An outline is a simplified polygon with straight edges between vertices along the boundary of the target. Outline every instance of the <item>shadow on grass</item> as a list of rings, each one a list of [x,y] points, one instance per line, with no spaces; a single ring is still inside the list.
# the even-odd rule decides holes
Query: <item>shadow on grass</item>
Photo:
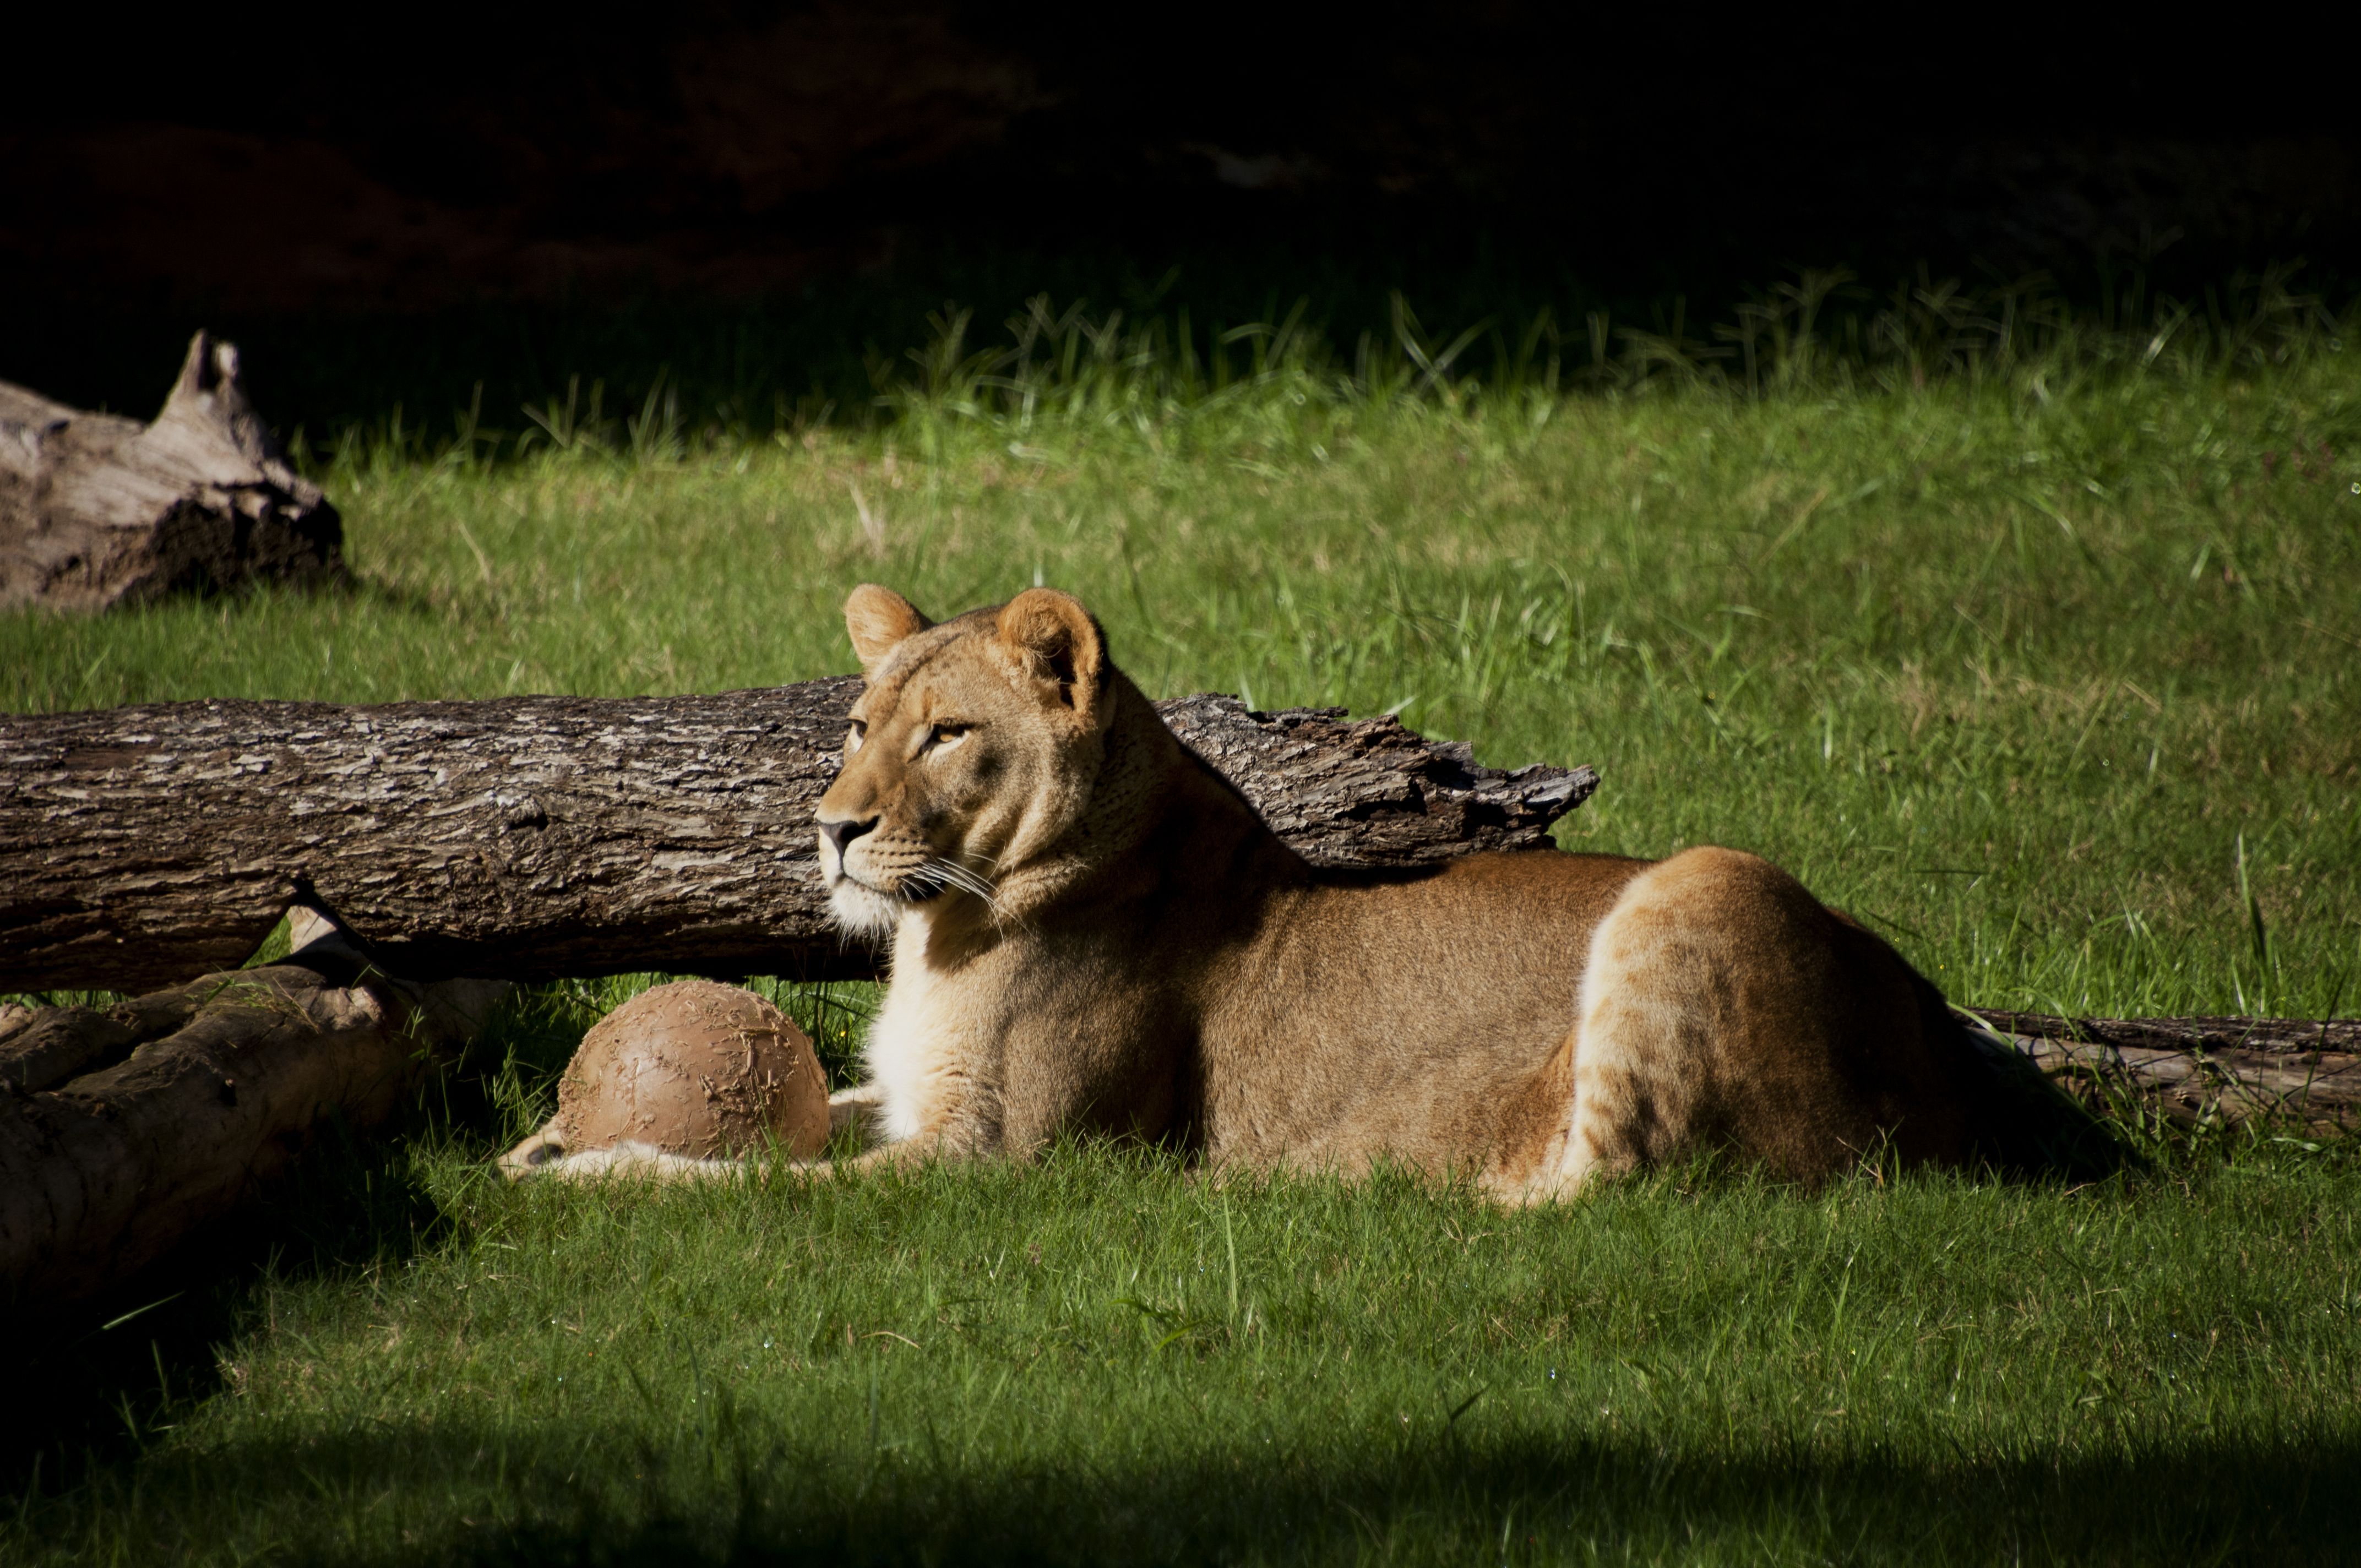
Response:
[[[314,1143],[297,1164],[231,1214],[203,1228],[136,1277],[95,1299],[58,1308],[0,1310],[0,1327],[16,1345],[39,1344],[5,1375],[9,1419],[0,1422],[0,1485],[17,1497],[77,1482],[135,1457],[156,1433],[223,1390],[219,1348],[272,1311],[270,1297],[278,1284],[396,1267],[445,1234],[456,1220],[422,1178],[412,1143],[459,1137],[487,1152],[499,1147],[549,1090],[584,1027],[560,986],[525,991],[505,1004],[483,1037],[421,1087],[391,1124],[362,1134],[334,1118],[314,1131]]]
[[[1521,1561],[1599,1552],[1924,1562],[2194,1561],[2349,1562],[2353,1537],[2343,1494],[2361,1453],[2349,1437],[2260,1448],[2200,1441],[2097,1458],[2040,1457],[1929,1466],[1880,1455],[1664,1447],[1642,1434],[1557,1440],[1537,1432],[1316,1457],[1268,1449],[1174,1452],[1172,1459],[1009,1468],[960,1464],[919,1449],[851,1458],[740,1426],[706,1445],[648,1447],[639,1438],[588,1430],[499,1432],[390,1428],[293,1444],[257,1443],[147,1469],[131,1497],[85,1496],[80,1524],[124,1540],[134,1558],[191,1541],[229,1542],[308,1560],[397,1563],[1133,1563],[1402,1559]]]
[[[36,1486],[65,1485],[135,1456],[152,1437],[224,1388],[218,1348],[269,1311],[271,1282],[399,1265],[447,1223],[440,1207],[396,1151],[362,1143],[342,1125],[331,1125],[301,1161],[250,1205],[197,1233],[133,1280],[87,1302],[0,1316],[15,1344],[39,1344],[43,1352],[24,1357],[7,1375],[10,1418],[0,1425],[0,1482],[21,1496]]]

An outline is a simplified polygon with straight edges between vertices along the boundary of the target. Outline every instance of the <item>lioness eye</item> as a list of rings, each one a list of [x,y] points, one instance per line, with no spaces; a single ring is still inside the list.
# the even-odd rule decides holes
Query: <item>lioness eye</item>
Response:
[[[866,726],[865,721],[855,719],[851,722],[845,748],[848,754],[858,751],[865,739]]]
[[[930,728],[923,749],[931,751],[947,750],[964,740],[971,727],[963,724],[938,724]]]

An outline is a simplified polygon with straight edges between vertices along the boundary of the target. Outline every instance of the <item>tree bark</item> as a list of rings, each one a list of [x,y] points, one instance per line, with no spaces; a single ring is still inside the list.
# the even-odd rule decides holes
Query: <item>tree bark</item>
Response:
[[[522,981],[653,970],[713,976],[860,977],[875,973],[875,955],[846,945],[829,921],[815,862],[814,806],[834,775],[856,677],[764,690],[651,699],[530,698],[364,707],[222,701],[0,718],[0,990],[148,989],[245,961],[291,904],[329,910],[386,971],[419,981],[475,974]],[[1177,734],[1224,773],[1297,850],[1327,865],[1424,864],[1477,850],[1532,848],[1597,784],[1590,769],[1476,767],[1466,745],[1428,743],[1388,717],[1345,724],[1334,709],[1252,714],[1234,698],[1202,696],[1159,705]]]
[[[370,971],[333,933],[279,965],[213,975],[106,1010],[46,1009],[16,1014],[0,1036],[0,1310],[82,1299],[131,1275],[286,1168],[330,1116],[358,1131],[381,1121],[399,1105],[440,1047],[459,1043],[478,1030],[503,987],[473,981],[412,987]]]
[[[2118,1116],[2138,1111],[2186,1127],[2211,1122],[2234,1124],[2258,1119],[2320,1135],[2348,1135],[2361,1120],[2361,1020],[2306,1020],[2209,1017],[2104,1019],[1969,1009],[2014,1044],[2043,1070],[2096,1110]]]
[[[191,588],[225,587],[255,578],[303,582],[331,576],[340,570],[341,522],[319,488],[284,464],[244,392],[236,347],[199,332],[160,415],[151,423],[69,408],[21,388],[0,382],[0,609],[39,604],[68,610],[101,610]]]

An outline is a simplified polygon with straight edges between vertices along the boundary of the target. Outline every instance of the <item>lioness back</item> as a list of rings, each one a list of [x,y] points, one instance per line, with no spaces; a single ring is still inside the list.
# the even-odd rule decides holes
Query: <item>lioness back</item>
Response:
[[[1430,1168],[1485,1165],[1485,1151],[1506,1151],[1557,1119],[1549,1103],[1564,1096],[1570,1033],[1590,935],[1645,862],[1620,857],[1528,853],[1475,855],[1424,874],[1374,877],[1319,874],[1275,897],[1263,938],[1209,966],[1202,988],[1208,1048],[1223,1053],[1231,1069],[1217,1078],[1229,1092],[1207,1102],[1204,1142],[1215,1158],[1361,1168],[1380,1157]]]

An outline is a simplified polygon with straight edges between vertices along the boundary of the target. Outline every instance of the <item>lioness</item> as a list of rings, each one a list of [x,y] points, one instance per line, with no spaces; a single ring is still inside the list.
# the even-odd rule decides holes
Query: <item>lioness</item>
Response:
[[[1279,840],[1230,784],[1179,741],[1109,656],[1103,629],[1078,600],[1044,587],[936,625],[891,590],[862,585],[846,601],[845,620],[868,683],[852,713],[842,771],[818,806],[819,861],[842,926],[891,944],[891,983],[867,1044],[868,1084],[838,1099],[838,1114],[866,1110],[887,1142],[868,1158],[1033,1153],[1069,1129],[1176,1141],[1208,1165],[1364,1170],[1378,1160],[1472,1176],[1499,1199],[1523,1203],[1569,1193],[1591,1179],[1719,1150],[1806,1182],[1874,1157],[1911,1164],[2027,1163],[2027,1138],[2057,1131],[2062,1098],[2043,1108],[1978,1048],[1931,985],[1888,946],[1753,854],[1700,847],[1660,861],[1551,852],[1476,854],[1428,872],[1359,873],[1313,868]],[[672,1175],[733,1169],[628,1146],[573,1156],[543,1146],[527,1162],[569,1175],[637,1167]]]

